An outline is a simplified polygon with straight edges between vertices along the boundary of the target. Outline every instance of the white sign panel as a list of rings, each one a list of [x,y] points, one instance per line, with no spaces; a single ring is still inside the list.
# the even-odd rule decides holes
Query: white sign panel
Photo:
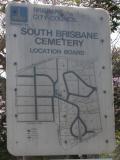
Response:
[[[50,155],[85,154],[109,152],[114,149],[114,123],[112,102],[112,79],[111,66],[110,43],[110,35],[108,23],[109,21],[109,17],[105,10],[100,9],[82,8],[62,7],[45,5],[37,6],[39,5],[21,4],[11,3],[7,9],[7,92],[7,114],[8,136],[8,149],[12,154],[19,155]]]

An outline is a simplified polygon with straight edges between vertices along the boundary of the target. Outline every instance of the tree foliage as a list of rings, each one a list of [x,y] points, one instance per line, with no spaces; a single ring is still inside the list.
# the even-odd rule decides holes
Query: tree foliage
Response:
[[[114,153],[114,160],[119,160],[120,158],[120,48],[118,48],[114,47],[112,51],[112,62],[113,66],[112,64],[113,70],[113,79],[114,95],[114,102],[115,118],[115,123],[116,135],[116,139],[117,145],[116,149]]]
[[[113,74],[113,78],[114,94],[114,99],[115,115],[116,121],[115,126],[116,124],[116,130],[120,131],[120,48],[113,48],[112,54]]]

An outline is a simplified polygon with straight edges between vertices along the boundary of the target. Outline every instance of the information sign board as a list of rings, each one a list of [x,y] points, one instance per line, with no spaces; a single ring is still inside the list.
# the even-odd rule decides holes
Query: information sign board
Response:
[[[98,153],[109,152],[114,149],[114,125],[112,89],[112,77],[111,66],[110,43],[109,18],[107,12],[101,9],[84,8],[42,5],[37,5],[10,3],[7,8],[7,15],[6,17],[7,25],[7,106],[8,149],[12,154],[19,155],[50,155],[85,154],[94,154]]]

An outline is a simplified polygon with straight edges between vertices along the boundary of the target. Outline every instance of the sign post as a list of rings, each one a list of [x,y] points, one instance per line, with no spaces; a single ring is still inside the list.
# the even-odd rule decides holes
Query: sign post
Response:
[[[8,5],[7,12],[7,103],[8,149],[12,154],[20,156],[23,155],[27,156],[38,155],[62,155],[97,154],[105,152],[111,152],[114,148],[114,123],[112,102],[112,80],[111,63],[109,29],[109,17],[106,11],[101,9],[66,7],[62,7],[45,5],[37,6],[36,5],[12,3]]]

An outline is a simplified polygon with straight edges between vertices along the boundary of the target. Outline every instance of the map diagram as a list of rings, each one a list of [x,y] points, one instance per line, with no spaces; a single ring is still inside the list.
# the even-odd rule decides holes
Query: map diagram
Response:
[[[61,58],[51,58],[38,63],[19,70],[17,70],[16,79],[16,84],[17,88],[15,94],[16,99],[17,121],[21,123],[30,122],[55,123],[57,126],[58,130],[56,131],[58,135],[59,143],[61,145],[65,148],[75,146],[81,142],[90,138],[94,137],[102,131],[99,102],[98,97],[94,67],[94,64],[89,62],[81,62],[75,59],[75,60],[69,58],[65,58],[59,57]]]

